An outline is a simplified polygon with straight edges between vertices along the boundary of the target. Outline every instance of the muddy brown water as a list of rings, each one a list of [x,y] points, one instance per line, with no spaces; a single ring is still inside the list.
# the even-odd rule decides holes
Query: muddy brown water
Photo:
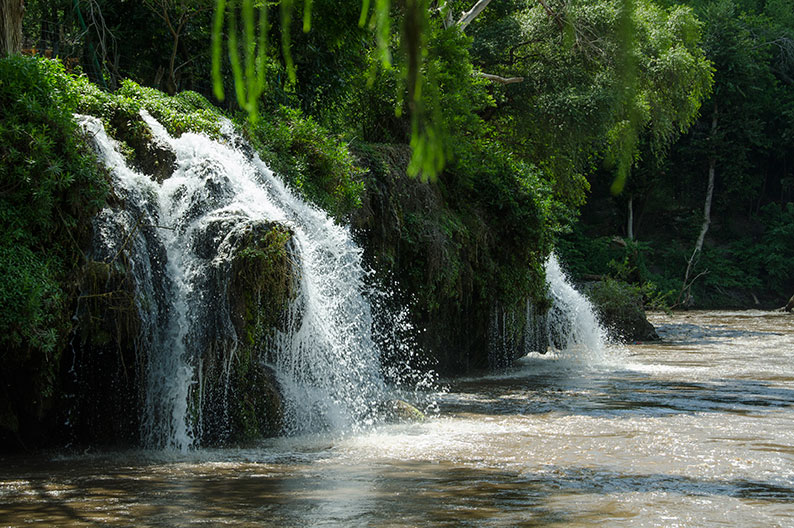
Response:
[[[0,459],[0,526],[101,526],[160,527],[215,526],[247,527],[360,526],[394,527],[521,526],[725,526],[794,527],[794,315],[762,312],[691,312],[673,315],[655,314],[651,317],[666,342],[609,349],[605,357],[593,359],[588,353],[526,357],[513,369],[494,375],[450,381],[448,391],[438,395],[440,413],[423,423],[383,426],[361,434],[276,439],[248,449],[198,450],[184,454],[161,452],[48,453]]]

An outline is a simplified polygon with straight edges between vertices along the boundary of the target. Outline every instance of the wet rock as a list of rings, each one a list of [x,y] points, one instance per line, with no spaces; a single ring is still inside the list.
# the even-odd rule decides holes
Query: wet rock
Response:
[[[411,404],[405,401],[397,399],[393,399],[382,402],[377,408],[380,419],[388,423],[421,422],[426,420],[425,414]]]
[[[144,370],[144,359],[139,341],[141,322],[136,304],[135,288],[125,256],[121,254],[113,262],[89,261],[82,267],[75,316],[75,326],[71,346],[65,352],[64,371],[64,421],[68,423],[67,437],[79,444],[127,444],[136,442],[139,430],[139,411],[138,402]]]
[[[526,299],[510,298],[511,306],[499,305],[500,277],[498,271],[513,265],[516,253],[493,228],[494,222],[472,199],[461,199],[446,192],[443,177],[435,185],[408,176],[405,170],[411,156],[407,145],[369,145],[361,154],[361,162],[370,169],[360,209],[353,214],[351,223],[356,240],[364,250],[365,263],[376,271],[378,278],[399,283],[395,305],[410,307],[408,318],[415,330],[412,337],[423,356],[418,368],[429,366],[443,375],[505,367],[527,352],[524,336]],[[383,356],[385,364],[402,364],[412,358]],[[387,328],[390,323],[388,314],[385,321],[378,323]]]
[[[117,140],[124,141],[131,149],[131,162],[136,169],[160,183],[172,175],[176,166],[176,155],[169,146],[155,140],[148,126],[138,113],[130,114],[119,109],[111,116],[109,124],[115,130],[114,136]]]
[[[196,388],[192,399],[199,410],[198,428],[201,445],[237,444],[279,434],[283,426],[283,396],[275,372],[267,365],[275,363],[272,343],[279,331],[286,331],[290,323],[297,324],[300,312],[295,306],[298,289],[299,271],[291,231],[279,223],[257,222],[231,217],[211,222],[192,240],[197,254],[214,262],[213,270],[199,289],[203,296],[202,302],[208,307],[198,328],[202,333],[194,336],[196,342],[202,343],[200,369],[201,386]]]

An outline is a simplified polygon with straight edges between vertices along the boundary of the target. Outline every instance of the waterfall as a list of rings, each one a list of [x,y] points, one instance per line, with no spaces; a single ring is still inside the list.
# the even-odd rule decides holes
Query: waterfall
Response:
[[[534,351],[544,353],[549,347],[563,356],[594,362],[603,362],[607,355],[607,333],[601,324],[590,301],[574,287],[562,268],[555,254],[550,254],[545,265],[546,277],[551,304],[549,311],[545,315],[540,315],[532,302],[527,304],[525,339],[525,348],[527,352]]]
[[[304,202],[285,186],[234,132],[230,121],[223,122],[221,141],[188,132],[177,138],[170,136],[163,126],[144,111],[142,116],[151,129],[154,142],[176,154],[174,174],[159,183],[129,167],[116,141],[108,136],[98,118],[77,115],[79,123],[91,135],[101,161],[111,170],[115,192],[125,207],[106,207],[95,219],[94,258],[110,262],[123,252],[128,257],[137,292],[136,302],[141,321],[141,348],[146,350],[140,438],[145,447],[187,449],[198,443],[201,403],[190,400],[204,397],[201,375],[202,354],[211,339],[229,342],[224,371],[230,372],[238,346],[222,271],[228,269],[233,234],[256,222],[277,222],[288,227],[293,236],[294,250],[300,255],[297,298],[292,301],[289,323],[268,342],[274,369],[285,400],[284,433],[295,433],[352,428],[372,412],[373,404],[384,399],[386,390],[377,349],[373,341],[371,308],[363,293],[366,274],[361,265],[362,250],[353,243],[348,229],[335,224],[324,212]],[[209,240],[214,249],[209,256],[202,248]]]

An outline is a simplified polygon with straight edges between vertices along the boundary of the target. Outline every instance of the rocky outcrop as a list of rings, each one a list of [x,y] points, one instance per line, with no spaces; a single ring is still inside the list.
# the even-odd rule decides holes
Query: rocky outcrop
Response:
[[[501,295],[503,286],[509,281],[499,274],[508,270],[516,275],[529,268],[522,259],[492,227],[494,222],[473,199],[450,194],[444,181],[429,183],[407,176],[405,170],[411,153],[406,145],[369,145],[361,155],[363,163],[370,169],[360,210],[352,218],[353,233],[364,250],[367,262],[382,277],[397,284],[399,305],[408,306],[417,344],[427,355],[431,367],[444,374],[456,374],[474,370],[505,367],[526,353],[525,335],[527,298],[516,294]],[[386,358],[387,361],[400,361],[405,358]],[[503,302],[501,297],[511,297],[510,302]]]
[[[286,332],[290,324],[297,324],[300,311],[293,306],[297,296],[299,274],[291,232],[278,223],[253,223],[232,227],[221,220],[206,230],[208,239],[221,241],[215,248],[206,240],[196,241],[208,259],[224,254],[223,265],[214,268],[214,276],[208,277],[205,289],[210,295],[226,297],[222,305],[228,307],[228,314],[210,310],[209,319],[220,316],[222,320],[208,320],[204,326],[211,335],[202,337],[205,345],[201,356],[200,371],[201,387],[196,387],[193,400],[200,409],[199,430],[202,445],[246,442],[254,439],[278,434],[282,429],[283,405],[280,387],[274,371],[267,365],[274,363],[272,342],[278,332]],[[231,328],[224,325],[231,322]]]
[[[138,170],[160,183],[172,175],[175,169],[176,155],[168,146],[154,140],[150,129],[141,116],[136,110],[115,105],[105,109],[109,116],[108,125],[116,138],[122,138],[129,149],[127,155],[132,165]]]
[[[647,319],[643,304],[642,294],[639,289],[629,284],[611,279],[588,284],[585,289],[585,293],[593,304],[601,323],[608,331],[612,338],[624,342],[655,341],[660,339],[653,326]]]
[[[281,390],[275,372],[269,366],[272,339],[301,311],[293,309],[298,287],[298,274],[291,232],[281,224],[232,221],[219,219],[193,241],[193,250],[204,258],[218,263],[200,286],[202,294],[213,300],[202,314],[200,329],[188,338],[196,344],[194,384],[189,403],[196,440],[202,445],[237,444],[281,433],[283,410]],[[123,250],[114,255],[97,255],[82,268],[72,344],[63,362],[65,386],[61,412],[66,428],[64,434],[77,444],[135,444],[139,441],[142,404],[146,388],[147,348],[146,329],[138,311],[143,293],[136,290],[135,277]]]
[[[139,429],[138,401],[142,396],[142,381],[145,375],[145,352],[140,341],[141,322],[136,304],[136,293],[129,263],[122,253],[112,261],[90,260],[82,267],[75,313],[75,326],[72,339],[63,362],[64,396],[62,412],[65,416],[66,436],[78,444],[131,444],[137,442]]]

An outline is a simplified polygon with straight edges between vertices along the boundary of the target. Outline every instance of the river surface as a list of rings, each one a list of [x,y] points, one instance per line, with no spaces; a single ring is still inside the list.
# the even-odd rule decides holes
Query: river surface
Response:
[[[610,350],[604,359],[531,355],[505,373],[447,382],[448,390],[438,396],[439,412],[423,423],[383,426],[366,433],[339,437],[315,436],[272,440],[251,449],[197,450],[184,455],[169,452],[55,453],[0,459],[0,526],[118,526],[151,527],[214,526],[252,527],[357,526],[391,527],[524,526],[685,526],[794,527],[794,315],[762,312],[692,312],[651,316],[665,342]]]

